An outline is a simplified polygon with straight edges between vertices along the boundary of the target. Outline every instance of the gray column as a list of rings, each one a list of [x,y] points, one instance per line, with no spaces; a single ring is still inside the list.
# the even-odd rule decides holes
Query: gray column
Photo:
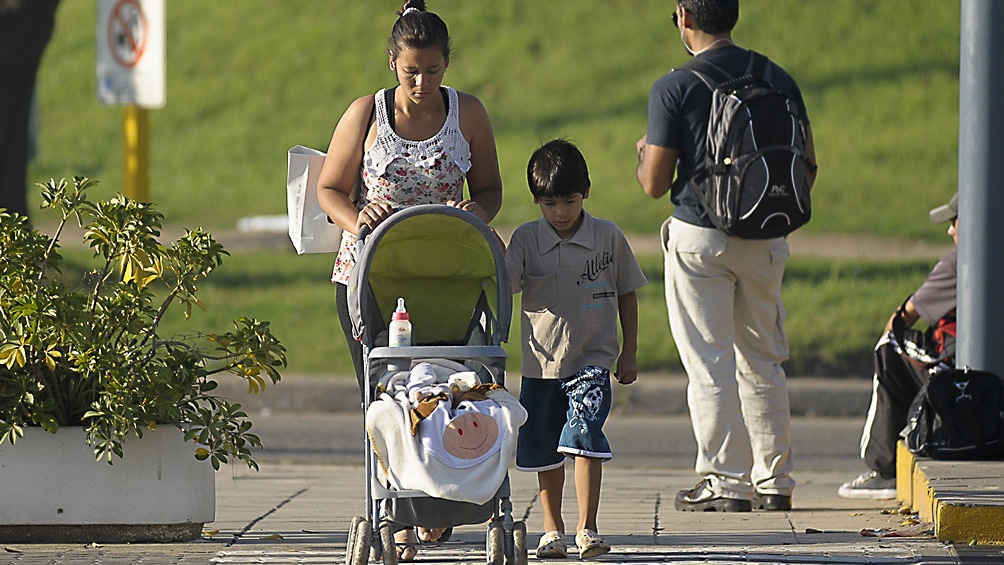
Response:
[[[1004,104],[1004,2],[997,0],[962,0],[961,19],[959,166],[959,285],[957,365],[992,371],[1004,377]]]

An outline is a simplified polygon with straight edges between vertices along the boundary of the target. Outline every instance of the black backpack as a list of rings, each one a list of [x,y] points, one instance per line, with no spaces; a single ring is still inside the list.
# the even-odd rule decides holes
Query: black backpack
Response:
[[[729,77],[710,62],[695,57],[679,68],[696,73],[712,92],[712,102],[705,149],[704,171],[695,176],[692,183],[712,223],[725,233],[747,239],[764,239],[785,236],[808,222],[811,216],[810,191],[807,175],[816,169],[806,153],[806,119],[795,101],[771,85],[769,59],[753,51],[746,75],[736,78]]]
[[[903,434],[908,448],[913,454],[938,459],[994,459],[1004,457],[1004,384],[998,376],[990,372],[966,369],[951,369],[935,372],[921,388],[908,411],[908,422]]]

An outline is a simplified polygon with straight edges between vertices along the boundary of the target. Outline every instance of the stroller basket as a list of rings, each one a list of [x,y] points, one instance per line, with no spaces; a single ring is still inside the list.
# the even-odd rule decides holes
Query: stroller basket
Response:
[[[409,498],[389,498],[384,506],[385,516],[392,521],[407,524],[420,524],[424,527],[431,528],[448,528],[458,524],[476,524],[486,522],[493,517],[496,510],[496,502],[492,500],[480,505],[473,503],[454,501],[430,497],[413,497]]]

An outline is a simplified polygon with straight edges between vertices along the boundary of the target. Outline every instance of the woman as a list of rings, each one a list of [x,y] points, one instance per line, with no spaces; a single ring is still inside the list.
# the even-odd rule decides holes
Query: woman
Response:
[[[450,61],[451,46],[447,26],[439,16],[426,10],[424,0],[407,0],[394,24],[388,44],[390,70],[395,73],[399,86],[355,99],[336,125],[318,183],[318,204],[344,232],[332,276],[336,291],[338,313],[362,392],[365,383],[361,345],[352,335],[347,302],[347,283],[354,260],[355,235],[363,224],[375,228],[397,208],[423,204],[448,204],[468,211],[488,223],[501,208],[502,185],[492,127],[486,110],[478,98],[441,85]],[[410,530],[401,534],[410,534],[400,558],[408,561],[416,555]],[[419,529],[424,541],[437,540],[440,532]],[[353,188],[360,181],[359,197],[353,201]],[[469,198],[463,198],[466,180]]]

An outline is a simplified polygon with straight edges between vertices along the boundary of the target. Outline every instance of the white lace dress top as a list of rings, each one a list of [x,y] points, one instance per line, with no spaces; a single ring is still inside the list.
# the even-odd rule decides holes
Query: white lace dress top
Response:
[[[371,148],[364,154],[361,174],[362,182],[357,208],[361,210],[368,202],[385,202],[396,208],[425,204],[445,204],[448,200],[462,200],[466,174],[472,165],[470,147],[460,130],[457,91],[447,86],[448,110],[446,120],[438,133],[429,139],[418,141],[403,139],[391,128],[388,118],[385,97],[391,91],[381,90],[374,95],[377,136]],[[343,231],[340,249],[335,261],[332,277],[332,282],[347,283],[354,263],[355,236],[347,231]]]

